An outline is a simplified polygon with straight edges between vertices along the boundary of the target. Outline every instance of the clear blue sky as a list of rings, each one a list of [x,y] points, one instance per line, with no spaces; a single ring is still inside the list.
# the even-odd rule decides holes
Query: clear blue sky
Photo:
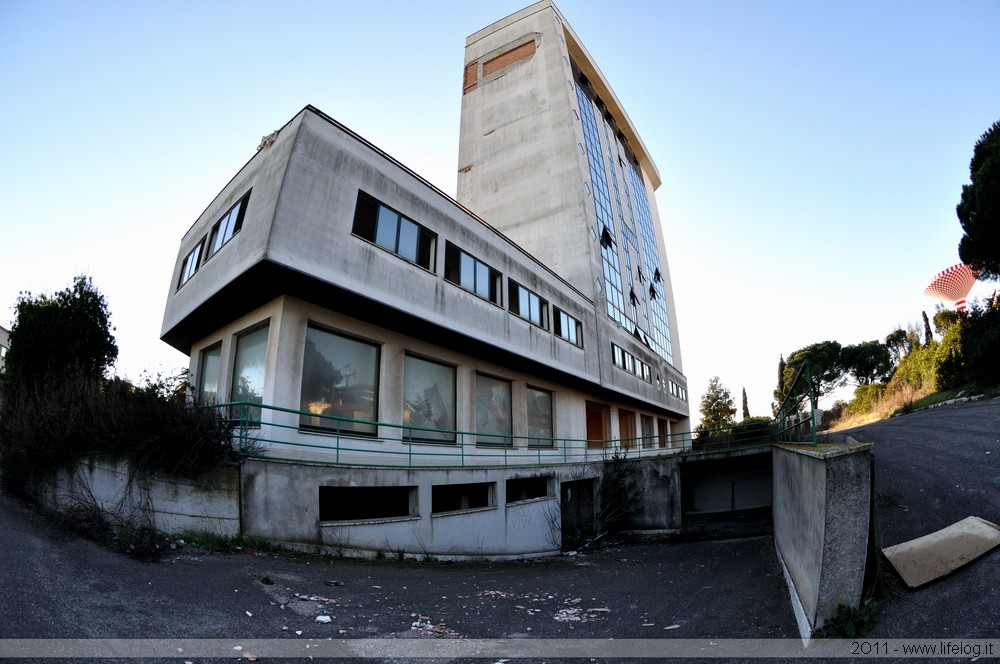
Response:
[[[657,194],[677,303],[679,335],[693,418],[710,376],[718,375],[737,400],[745,386],[753,414],[768,414],[779,355],[827,338],[846,344],[879,338],[932,312],[936,301],[921,295],[934,273],[956,262],[961,230],[954,213],[975,141],[1000,114],[1000,3],[995,0],[924,1],[560,1],[559,7],[610,81],[660,169],[663,183]],[[465,36],[522,7],[522,0],[489,2],[143,2],[0,0],[0,118],[5,131],[0,160],[0,324],[9,328],[18,291],[49,292],[68,286],[75,274],[88,273],[108,299],[121,352],[117,371],[131,378],[186,366],[187,359],[158,340],[163,309],[181,236],[228,180],[252,156],[261,137],[280,127],[307,103],[319,107],[453,195],[455,190],[462,62]]]

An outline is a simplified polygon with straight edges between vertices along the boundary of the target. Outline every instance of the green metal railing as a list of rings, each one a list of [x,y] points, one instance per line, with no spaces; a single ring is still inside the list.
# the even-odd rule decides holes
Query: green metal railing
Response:
[[[777,410],[775,421],[776,438],[780,442],[789,442],[815,445],[817,440],[817,428],[815,404],[815,397],[808,360],[806,360],[796,373],[792,381],[786,388],[786,393]]]
[[[245,456],[337,465],[360,465],[378,467],[478,467],[549,465],[595,462],[608,459],[617,454],[635,458],[692,452],[694,437],[688,432],[655,436],[600,440],[541,437],[438,429],[320,414],[252,402],[241,401],[209,406],[220,409],[233,426],[234,443]]]
[[[251,457],[341,465],[359,465],[377,467],[478,467],[552,465],[604,461],[615,455],[637,458],[666,455],[693,455],[749,449],[789,439],[789,429],[782,429],[779,421],[736,425],[722,429],[602,440],[542,437],[439,429],[321,414],[247,401],[241,401],[209,406],[220,410],[233,426],[234,442],[242,454]]]

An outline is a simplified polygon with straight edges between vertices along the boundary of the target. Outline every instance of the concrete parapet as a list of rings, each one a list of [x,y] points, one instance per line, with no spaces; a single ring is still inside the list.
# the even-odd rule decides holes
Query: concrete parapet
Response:
[[[775,544],[788,584],[800,631],[804,640],[836,614],[839,605],[858,607],[862,599],[869,528],[871,489],[871,444],[863,444],[849,438],[845,444],[803,445],[776,445],[773,452],[773,520]]]

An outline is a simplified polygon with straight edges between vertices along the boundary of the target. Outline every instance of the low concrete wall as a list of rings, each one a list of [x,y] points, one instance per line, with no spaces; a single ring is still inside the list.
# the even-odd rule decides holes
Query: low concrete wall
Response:
[[[235,536],[240,533],[239,494],[239,467],[216,468],[192,478],[155,475],[145,477],[133,476],[126,460],[103,456],[86,458],[73,470],[60,470],[49,483],[39,487],[38,499],[47,508],[58,511],[95,505],[111,513],[138,524],[150,518],[152,527],[167,533],[190,532],[208,532],[224,536]]]
[[[246,535],[309,548],[313,547],[349,555],[398,554],[456,559],[481,557],[504,558],[558,554],[563,544],[562,485],[581,486],[579,480],[595,480],[590,486],[600,495],[601,480],[624,484],[615,494],[629,501],[626,527],[646,531],[679,530],[681,521],[679,457],[629,459],[619,466],[620,476],[605,462],[534,467],[482,468],[383,468],[327,465],[264,459],[245,459],[240,468],[220,468],[191,479],[161,476],[131,477],[128,461],[105,456],[82,460],[73,471],[61,471],[36,491],[40,503],[60,512],[76,506],[98,506],[113,515],[166,532],[199,531],[229,536]],[[391,518],[321,519],[321,487],[411,488],[411,506]],[[434,510],[434,487],[464,484],[488,485],[489,505],[450,511]],[[507,482],[525,480],[538,490],[532,478],[547,478],[545,495],[507,494]],[[596,512],[607,509],[596,494],[586,503]]]
[[[847,444],[814,446],[776,445],[773,451],[773,522],[775,543],[789,587],[801,634],[805,640],[827,620],[836,615],[838,605],[857,607],[861,603],[866,560],[869,525],[871,486],[870,479],[871,445],[849,440]]]
[[[371,555],[377,552],[415,557],[432,556],[445,559],[526,557],[557,554],[562,546],[562,484],[588,478],[600,478],[608,466],[598,463],[518,468],[383,468],[334,466],[252,458],[244,462],[242,485],[243,534],[352,555]],[[645,530],[679,529],[681,516],[678,460],[662,457],[628,461],[622,477],[626,494],[640,497],[629,519],[629,527]],[[410,512],[389,518],[321,521],[320,487],[411,487],[415,493]],[[435,513],[432,499],[435,485],[489,484],[491,500],[487,507]],[[508,503],[506,481],[533,477],[549,477],[548,495]]]

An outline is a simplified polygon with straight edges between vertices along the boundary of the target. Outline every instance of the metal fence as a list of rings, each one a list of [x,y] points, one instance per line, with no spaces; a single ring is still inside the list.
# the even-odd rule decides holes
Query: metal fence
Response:
[[[673,455],[696,455],[749,449],[779,442],[807,442],[815,440],[815,418],[811,411],[807,415],[800,412],[802,402],[786,399],[781,416],[772,421],[754,421],[720,429],[601,440],[545,437],[438,429],[328,415],[245,401],[213,405],[233,424],[234,439],[241,453],[248,457],[338,465],[400,468],[462,467],[466,468],[556,465],[602,461],[617,456],[633,459]],[[803,429],[802,422],[811,423],[811,428]]]
[[[689,433],[602,440],[541,437],[427,428],[387,422],[347,418],[243,401],[214,405],[233,424],[234,438],[240,452],[249,457],[341,465],[360,465],[374,467],[458,467],[467,468],[553,465],[602,461],[617,455],[632,458],[644,458],[682,453],[690,450],[691,437]]]
[[[775,423],[776,441],[781,442],[790,442],[802,444],[816,444],[817,436],[817,415],[815,406],[816,400],[808,360],[806,360],[796,373],[790,384],[785,386],[785,395],[776,412]]]

